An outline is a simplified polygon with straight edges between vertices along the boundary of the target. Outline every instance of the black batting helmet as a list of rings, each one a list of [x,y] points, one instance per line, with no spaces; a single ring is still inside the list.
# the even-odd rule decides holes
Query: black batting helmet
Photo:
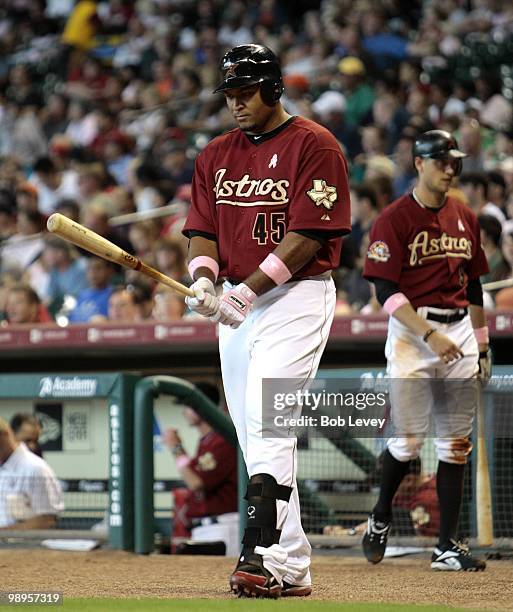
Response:
[[[270,49],[262,45],[252,44],[236,46],[225,54],[221,60],[220,69],[223,75],[223,80],[215,90],[214,93],[233,88],[239,88],[259,84],[262,98],[265,104],[272,106],[278,101],[284,90],[281,70],[278,59]]]
[[[448,132],[443,130],[430,130],[420,135],[414,142],[412,152],[413,158],[417,157],[435,159],[445,159],[450,158],[460,160],[459,167],[456,174],[461,173],[461,159],[467,157],[465,153],[459,150],[456,139]]]

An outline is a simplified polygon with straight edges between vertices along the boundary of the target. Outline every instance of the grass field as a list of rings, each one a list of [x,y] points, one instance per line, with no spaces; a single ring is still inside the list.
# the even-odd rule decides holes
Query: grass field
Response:
[[[292,610],[310,612],[406,612],[410,611],[425,612],[445,611],[450,612],[463,612],[463,608],[451,608],[444,606],[422,606],[416,605],[363,603],[349,604],[315,601],[306,599],[281,600],[277,601],[265,600],[228,600],[224,601],[204,599],[197,599],[169,600],[146,598],[136,599],[71,599],[64,599],[63,605],[58,606],[22,605],[15,605],[16,609],[46,609],[65,610],[80,612],[127,611],[142,612],[158,610],[189,612],[237,612],[273,612],[278,610],[288,612]],[[0,609],[12,610],[14,606],[0,606]],[[464,612],[469,612],[468,607]]]

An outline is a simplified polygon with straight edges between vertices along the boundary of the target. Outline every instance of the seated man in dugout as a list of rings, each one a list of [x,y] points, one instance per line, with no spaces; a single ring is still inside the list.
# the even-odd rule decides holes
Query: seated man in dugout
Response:
[[[18,442],[24,442],[28,449],[40,457],[43,457],[39,440],[42,428],[40,421],[36,415],[29,413],[17,413],[10,419],[10,426],[12,429],[15,437]]]
[[[17,441],[11,428],[7,422],[0,417],[0,531],[9,530],[49,529],[56,528],[58,515],[64,510],[63,495],[61,487],[53,471],[46,462],[28,449],[24,442]]]
[[[175,543],[177,538],[192,537],[193,543],[201,541],[225,541],[227,556],[237,556],[239,548],[237,478],[237,454],[234,448],[190,407],[186,406],[183,413],[190,426],[197,428],[200,438],[194,456],[188,455],[182,444],[182,440],[176,429],[168,428],[164,433],[164,442],[175,458],[176,468],[187,487],[173,490],[174,510],[172,536]],[[197,388],[215,404],[219,405],[219,391],[214,385],[205,382],[196,384]],[[208,554],[208,550],[193,546],[182,550],[172,547],[177,552],[196,552],[200,554]]]

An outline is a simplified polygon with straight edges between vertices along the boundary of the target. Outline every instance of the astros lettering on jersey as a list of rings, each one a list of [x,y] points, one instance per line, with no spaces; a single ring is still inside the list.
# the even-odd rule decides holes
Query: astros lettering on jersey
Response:
[[[428,209],[418,204],[411,195],[405,195],[387,207],[374,223],[370,233],[370,241],[364,269],[365,279],[382,278],[399,284],[399,291],[406,295],[414,308],[437,305],[449,308],[460,308],[468,306],[466,287],[469,279],[477,278],[488,271],[486,257],[480,245],[480,228],[476,217],[470,209],[457,199],[447,197],[443,206],[437,210]]]
[[[197,159],[192,191],[192,206],[184,229],[185,233],[195,230],[217,237],[220,265],[220,275],[240,281],[248,277],[281,241],[287,231],[309,230],[326,232],[327,239],[313,259],[296,274],[296,278],[317,275],[339,266],[342,235],[350,231],[350,217],[347,166],[337,141],[329,131],[315,123],[300,117],[293,117],[275,131],[256,140],[235,129],[213,140]]]

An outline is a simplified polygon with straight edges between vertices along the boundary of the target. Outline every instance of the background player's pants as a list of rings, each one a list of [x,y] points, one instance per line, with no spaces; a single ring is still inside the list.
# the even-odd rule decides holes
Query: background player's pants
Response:
[[[296,481],[297,462],[295,438],[271,438],[262,436],[262,378],[313,378],[316,374],[321,356],[326,344],[334,314],[336,294],[332,278],[320,280],[305,280],[288,283],[274,289],[255,300],[253,310],[243,324],[235,330],[223,325],[219,325],[219,343],[223,381],[228,407],[246,463],[249,476],[261,473],[273,475],[278,484],[293,487],[289,503],[277,500],[277,528],[282,530],[280,542],[268,548],[257,547],[256,552],[263,555],[265,567],[278,578],[293,584],[311,584],[309,571],[311,548],[300,523],[300,512]],[[233,287],[225,282],[225,292]]]
[[[435,443],[439,459],[449,463],[465,463],[471,448],[470,442],[465,445],[464,441],[470,436],[479,392],[479,384],[475,376],[478,370],[478,347],[469,315],[456,323],[444,324],[429,320],[433,328],[448,336],[463,351],[464,357],[445,365],[422,339],[392,316],[389,321],[389,328],[385,352],[387,359],[387,372],[390,382],[391,415],[395,435],[387,441],[390,452],[398,461],[405,461],[417,457],[428,431],[430,415],[434,417],[436,432]],[[418,315],[426,317],[427,308],[418,309]],[[432,309],[443,314],[448,311]]]

